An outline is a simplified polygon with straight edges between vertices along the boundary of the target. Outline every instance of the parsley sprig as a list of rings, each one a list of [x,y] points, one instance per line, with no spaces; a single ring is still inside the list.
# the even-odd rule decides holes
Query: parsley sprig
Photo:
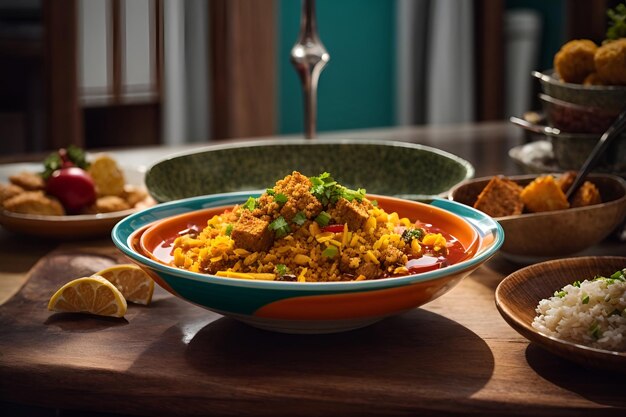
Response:
[[[312,184],[310,191],[324,207],[336,203],[340,198],[344,198],[349,201],[358,200],[360,203],[365,196],[366,190],[361,188],[354,190],[349,189],[346,187],[337,183],[334,179],[327,171],[316,177],[310,177]]]

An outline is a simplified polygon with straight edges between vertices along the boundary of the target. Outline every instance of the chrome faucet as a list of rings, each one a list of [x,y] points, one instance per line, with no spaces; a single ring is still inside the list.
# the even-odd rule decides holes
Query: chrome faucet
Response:
[[[303,0],[300,30],[299,37],[290,54],[292,63],[300,77],[304,99],[304,111],[305,137],[310,140],[316,136],[317,100],[317,87],[320,74],[323,69],[330,60],[330,56],[320,40],[318,34],[315,13],[315,0]]]

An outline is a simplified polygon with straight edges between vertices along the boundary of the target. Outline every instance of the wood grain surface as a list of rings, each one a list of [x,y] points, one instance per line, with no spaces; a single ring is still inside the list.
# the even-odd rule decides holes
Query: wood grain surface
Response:
[[[497,256],[449,293],[424,307],[359,330],[333,335],[284,335],[258,330],[177,299],[157,287],[151,306],[130,305],[124,320],[46,311],[46,304],[53,292],[67,281],[125,260],[111,245],[83,246],[64,246],[43,257],[30,272],[23,288],[0,308],[0,401],[63,409],[147,415],[399,415],[417,414],[468,415],[623,415],[626,411],[625,381],[623,375],[588,370],[530,344],[507,325],[495,308],[494,291],[501,278],[517,268]]]

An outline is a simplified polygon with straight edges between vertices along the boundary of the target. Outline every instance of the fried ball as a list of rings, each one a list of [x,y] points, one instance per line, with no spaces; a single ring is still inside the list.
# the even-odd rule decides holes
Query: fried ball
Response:
[[[0,206],[2,206],[4,201],[8,200],[8,199],[13,197],[24,192],[24,189],[14,184],[8,183],[10,184],[0,184]]]
[[[585,39],[579,40],[572,40],[563,45],[554,58],[554,68],[563,81],[571,83],[582,83],[589,74],[595,71],[594,57],[598,48],[593,41]]]
[[[140,202],[148,197],[148,192],[143,188],[141,188],[128,184],[124,188],[124,193],[123,197],[128,203],[132,207],[136,206]]]
[[[45,182],[43,178],[39,174],[31,172],[22,172],[17,174],[11,175],[9,178],[12,183],[28,191],[44,190],[45,186]]]
[[[6,200],[4,203],[4,208],[9,211],[25,214],[48,215],[58,216],[65,215],[65,212],[60,202],[54,198],[46,196],[42,191],[26,191]]]
[[[601,78],[598,74],[597,72],[593,72],[586,77],[583,82],[583,85],[607,85],[606,81]]]
[[[598,75],[601,79],[605,80],[608,85],[626,85],[626,38],[621,38],[616,40],[605,43],[598,49],[595,55],[595,65]]]
[[[107,213],[126,210],[130,209],[132,207],[125,200],[120,197],[116,196],[106,196],[97,198],[96,202],[87,208],[85,211],[88,214]]]
[[[124,192],[125,179],[122,171],[119,167],[114,159],[107,155],[99,155],[91,164],[88,169],[88,171],[95,183],[98,196],[122,196]]]

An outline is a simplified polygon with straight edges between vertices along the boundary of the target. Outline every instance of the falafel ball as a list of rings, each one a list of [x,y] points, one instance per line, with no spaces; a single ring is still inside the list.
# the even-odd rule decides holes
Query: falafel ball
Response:
[[[585,39],[570,41],[563,45],[559,51],[555,56],[554,61],[555,70],[563,81],[571,83],[582,83],[589,74],[595,71],[594,56],[598,48],[595,42]]]
[[[599,77],[605,81],[609,85],[626,85],[626,38],[622,38],[605,43],[598,49],[595,55],[595,64]]]

